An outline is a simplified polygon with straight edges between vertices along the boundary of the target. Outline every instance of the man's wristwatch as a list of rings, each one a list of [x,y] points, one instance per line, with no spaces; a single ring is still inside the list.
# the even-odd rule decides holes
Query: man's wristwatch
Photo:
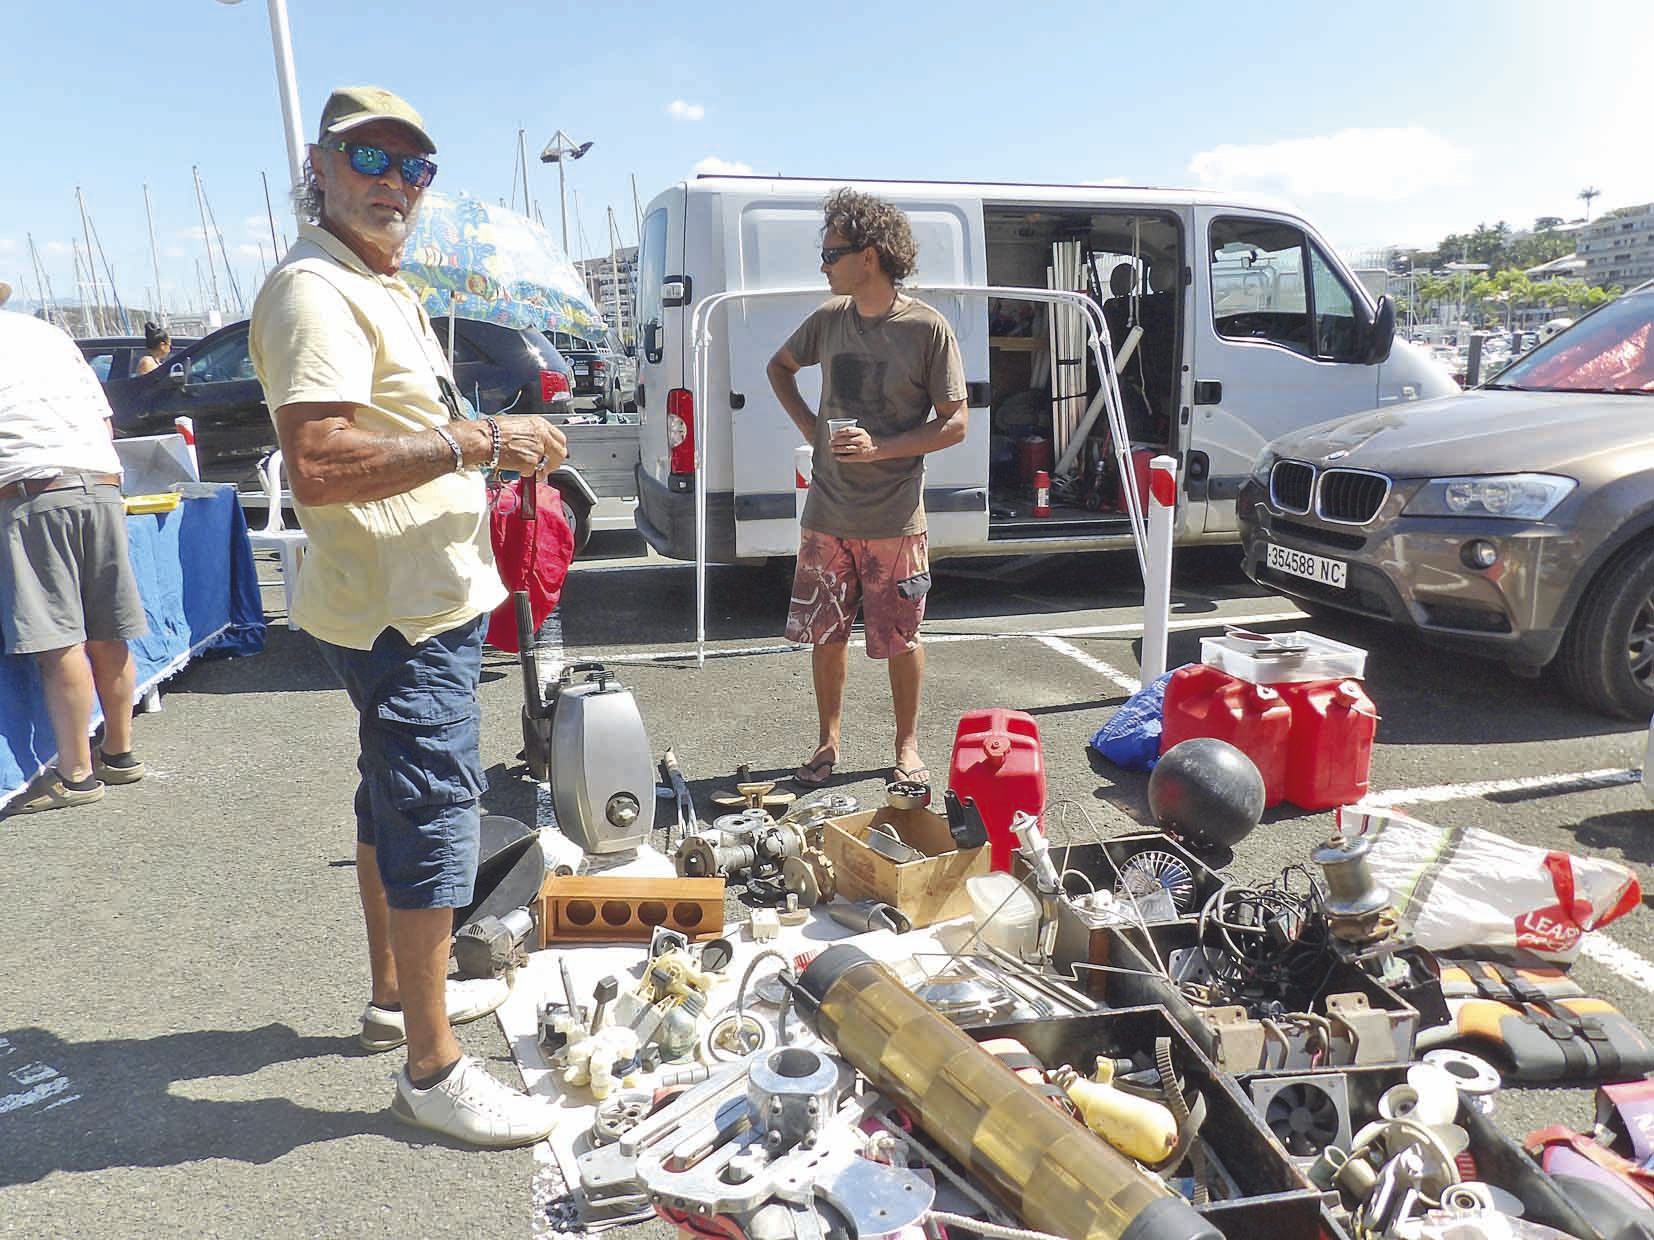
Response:
[[[461,447],[455,436],[446,427],[438,426],[433,428],[447,445],[453,456],[453,472],[463,472],[465,468],[463,452]]]

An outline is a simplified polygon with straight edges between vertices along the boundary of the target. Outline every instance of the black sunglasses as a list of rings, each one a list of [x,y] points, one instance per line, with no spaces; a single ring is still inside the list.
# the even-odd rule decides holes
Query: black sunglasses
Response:
[[[329,148],[346,153],[352,169],[361,175],[375,177],[381,175],[396,161],[403,181],[414,188],[423,189],[431,184],[437,172],[437,165],[426,158],[411,155],[394,156],[382,148],[370,145],[337,140],[323,144]]]
[[[832,266],[845,256],[868,248],[867,244],[860,245],[848,245],[821,249],[820,255],[823,265]]]

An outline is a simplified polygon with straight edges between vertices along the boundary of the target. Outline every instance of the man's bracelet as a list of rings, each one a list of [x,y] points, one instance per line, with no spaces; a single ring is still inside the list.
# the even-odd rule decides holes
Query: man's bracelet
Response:
[[[446,427],[438,426],[433,428],[446,444],[453,455],[453,472],[462,472],[464,468],[464,461],[462,448],[453,434]]]
[[[502,435],[497,421],[493,416],[484,418],[490,434],[490,457],[483,469],[484,473],[493,472],[498,466],[502,449]]]

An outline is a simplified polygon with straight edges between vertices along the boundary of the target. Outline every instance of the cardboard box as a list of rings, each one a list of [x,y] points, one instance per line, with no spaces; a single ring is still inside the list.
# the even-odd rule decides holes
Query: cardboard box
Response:
[[[967,878],[989,872],[989,848],[956,849],[945,819],[927,809],[902,810],[887,806],[875,810],[829,820],[824,826],[824,851],[835,868],[838,893],[848,900],[879,900],[899,908],[918,928],[971,913],[971,906],[965,883]],[[926,855],[923,859],[897,863],[870,849],[864,841],[874,828],[889,825],[903,841]]]

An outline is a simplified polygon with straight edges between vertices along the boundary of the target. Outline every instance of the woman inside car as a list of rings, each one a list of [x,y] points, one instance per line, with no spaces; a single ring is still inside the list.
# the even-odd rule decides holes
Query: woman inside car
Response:
[[[146,374],[158,367],[163,359],[171,352],[171,342],[169,333],[163,328],[151,322],[146,322],[144,331],[146,350],[137,362],[136,374],[141,375]]]

